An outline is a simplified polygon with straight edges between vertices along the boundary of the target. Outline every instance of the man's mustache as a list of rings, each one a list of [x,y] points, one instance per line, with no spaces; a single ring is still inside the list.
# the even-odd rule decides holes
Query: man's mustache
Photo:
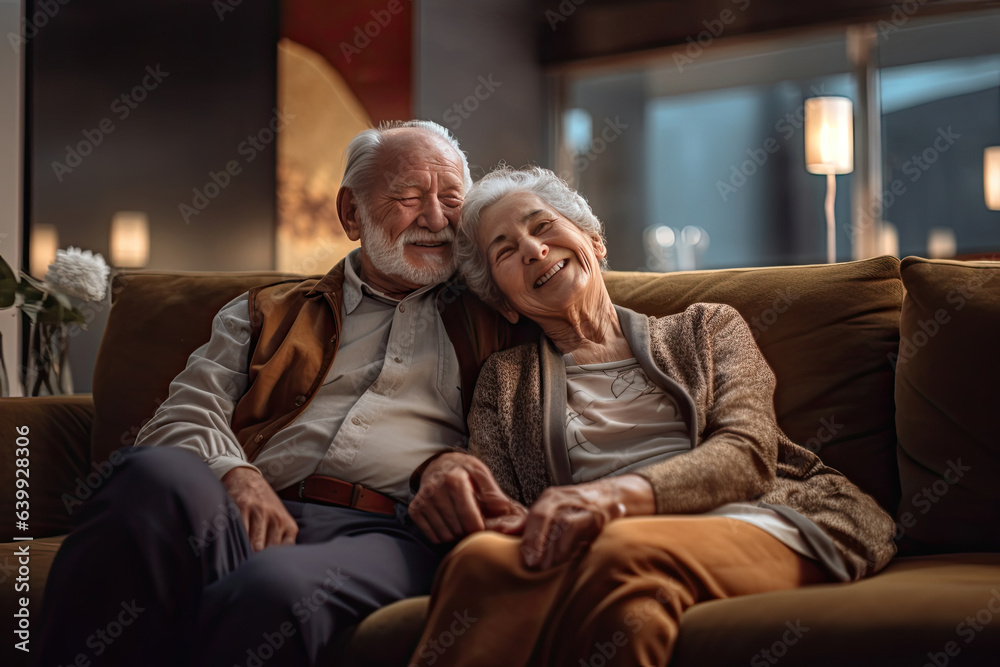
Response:
[[[446,227],[438,232],[430,232],[426,230],[409,230],[405,232],[398,237],[398,242],[402,244],[413,243],[422,243],[426,244],[437,243],[450,243],[454,241],[455,233],[451,227]]]

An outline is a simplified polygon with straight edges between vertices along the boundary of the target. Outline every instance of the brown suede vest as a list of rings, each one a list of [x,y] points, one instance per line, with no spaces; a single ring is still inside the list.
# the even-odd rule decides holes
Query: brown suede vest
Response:
[[[232,428],[250,461],[255,460],[272,436],[295,419],[311,401],[328,373],[339,346],[343,295],[344,265],[342,260],[325,277],[286,281],[251,289],[249,295],[251,332],[248,389],[233,410]],[[436,293],[437,307],[459,361],[464,413],[468,413],[476,378],[485,359],[495,351],[537,339],[538,328],[525,320],[513,327],[495,311],[484,304],[462,283],[452,281],[439,287]]]

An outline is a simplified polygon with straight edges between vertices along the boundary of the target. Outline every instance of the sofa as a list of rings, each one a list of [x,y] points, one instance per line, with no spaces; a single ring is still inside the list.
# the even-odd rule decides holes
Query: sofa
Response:
[[[666,274],[607,271],[605,279],[615,302],[655,316],[676,312],[697,301],[730,303],[742,313],[777,377],[776,414],[784,432],[852,479],[896,518],[899,553],[881,574],[855,583],[823,585],[699,604],[685,612],[672,666],[680,667],[714,665],[836,665],[1000,665],[1000,435],[992,423],[1000,378],[1000,263],[883,257],[831,265],[716,270]],[[18,552],[26,542],[0,544],[0,592],[5,638],[0,665],[24,664],[24,654],[14,648],[21,597],[28,596],[29,626],[36,627],[47,571],[78,506],[101,487],[116,465],[115,449],[132,444],[139,428],[166,396],[170,379],[184,366],[187,355],[207,338],[213,314],[228,300],[253,285],[288,277],[274,273],[183,273],[137,272],[117,274],[112,283],[113,303],[94,370],[93,395],[0,399],[0,511],[9,536],[31,536],[29,573],[19,569]],[[375,612],[344,639],[337,665],[402,665],[416,641],[428,599],[413,597]],[[29,427],[30,522],[28,531],[17,531],[13,518],[18,427]],[[604,665],[606,657],[596,645],[590,665]]]

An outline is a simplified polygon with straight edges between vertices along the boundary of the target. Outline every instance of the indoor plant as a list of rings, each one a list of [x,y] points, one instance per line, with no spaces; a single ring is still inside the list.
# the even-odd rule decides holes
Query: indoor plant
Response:
[[[86,320],[83,314],[71,301],[71,297],[96,302],[106,299],[109,269],[101,255],[71,247],[65,250],[60,250],[42,282],[22,271],[16,273],[0,256],[0,308],[19,307],[30,321],[28,356],[23,377],[25,395],[34,396],[72,393],[72,384],[67,356],[70,326],[86,327]],[[3,395],[9,394],[7,373],[0,346],[0,381]]]

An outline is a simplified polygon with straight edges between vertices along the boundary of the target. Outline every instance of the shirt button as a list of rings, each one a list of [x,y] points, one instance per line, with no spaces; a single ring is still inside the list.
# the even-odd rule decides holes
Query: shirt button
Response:
[[[299,395],[295,397],[294,402],[294,406],[298,407],[302,406],[305,402],[307,398],[303,395]]]
[[[400,304],[399,308],[399,312],[404,313],[406,309],[405,306],[406,305]]]
[[[353,425],[359,425],[361,424],[361,420],[359,418],[355,417],[351,420]]]
[[[261,442],[263,438],[263,434],[259,433],[255,436],[254,441],[257,443]]]
[[[394,362],[398,364],[400,364],[402,363],[402,359],[401,358],[397,356],[398,357],[394,357]]]

